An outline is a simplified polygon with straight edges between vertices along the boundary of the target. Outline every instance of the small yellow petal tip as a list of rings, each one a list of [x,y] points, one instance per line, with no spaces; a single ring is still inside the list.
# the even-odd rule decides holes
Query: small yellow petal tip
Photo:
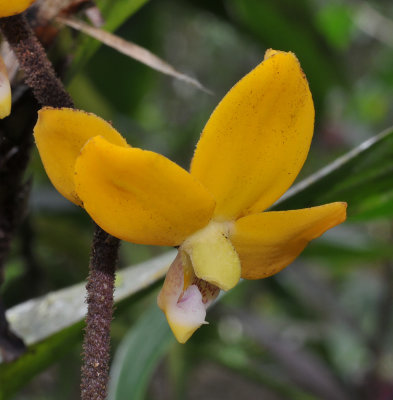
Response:
[[[281,51],[276,50],[269,48],[271,49],[266,50],[264,57],[264,60],[266,60],[272,56],[273,56]]]
[[[335,202],[337,203],[332,203],[337,205],[337,214],[338,212],[337,221],[338,221],[337,224],[341,224],[342,222],[346,221],[347,217],[347,210],[348,206],[347,202]]]
[[[195,332],[203,323],[199,324],[196,326],[183,325],[172,319],[171,318],[167,313],[166,316],[169,325],[177,341],[181,344],[185,344],[191,337]]]
[[[290,51],[286,52],[288,51],[277,50],[269,48],[269,49],[266,50],[264,57],[264,61],[265,61],[270,58],[278,54],[285,54],[293,56],[296,60],[298,60],[296,55],[292,52]]]
[[[23,12],[35,2],[35,0],[4,0],[0,2],[0,18],[7,17],[19,14]]]
[[[4,62],[0,56],[0,120],[6,117],[10,114],[11,110],[11,90],[7,72]]]

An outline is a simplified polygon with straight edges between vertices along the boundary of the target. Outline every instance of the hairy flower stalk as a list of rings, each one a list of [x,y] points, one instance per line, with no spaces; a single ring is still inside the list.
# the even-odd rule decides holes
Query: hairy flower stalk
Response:
[[[0,19],[0,27],[2,32],[18,59],[21,68],[25,74],[25,82],[32,90],[36,99],[41,106],[66,107],[73,107],[73,103],[71,98],[64,88],[61,82],[57,77],[51,63],[47,57],[45,51],[34,34],[23,15],[19,14],[14,16]]]
[[[90,263],[90,269],[87,286],[87,299],[88,309],[83,347],[83,359],[81,383],[81,398],[84,400],[97,400],[106,398],[109,372],[110,348],[110,329],[113,311],[113,300],[115,269],[117,259],[119,244],[119,240],[108,234],[96,225],[92,247]]]
[[[83,400],[93,399],[100,400],[106,398],[109,370],[110,348],[110,327],[113,311],[113,293],[115,273],[119,244],[119,240],[106,233],[96,225],[89,266],[90,270],[87,286],[87,295],[88,311],[86,319],[86,329],[83,349],[84,349],[81,384],[81,394]],[[23,15],[16,15],[0,19],[0,26],[1,30],[17,57],[21,68],[25,73],[25,81],[31,88],[37,101],[41,106],[64,107],[73,108],[73,101],[58,78],[43,48],[32,31]]]

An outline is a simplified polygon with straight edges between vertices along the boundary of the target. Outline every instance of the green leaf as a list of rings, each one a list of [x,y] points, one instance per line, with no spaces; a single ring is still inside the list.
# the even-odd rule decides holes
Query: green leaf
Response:
[[[310,1],[302,0],[294,2],[290,0],[271,1],[267,0],[225,0],[225,4],[233,21],[244,27],[265,47],[270,47],[281,50],[292,51],[297,55],[308,78],[315,102],[319,103],[333,86],[344,81],[344,77],[341,64],[337,60],[331,48],[327,44],[325,39],[314,24],[315,19],[313,15],[314,11],[310,6]]]
[[[222,341],[215,341],[204,346],[199,350],[199,354],[202,354],[204,358],[214,361],[232,370],[238,374],[265,387],[278,394],[282,398],[296,400],[316,400],[316,397],[298,388],[281,374],[277,374],[276,369],[274,372],[260,367],[261,362],[264,358],[258,348],[252,347],[246,339],[240,342],[227,344]]]
[[[347,48],[350,42],[353,29],[353,18],[352,16],[354,12],[348,5],[344,4],[326,3],[317,16],[316,20],[320,29],[325,35],[329,42],[334,46],[340,49],[344,49]]]
[[[357,262],[363,266],[365,262],[382,261],[393,258],[393,247],[389,244],[377,243],[369,240],[366,242],[353,244],[341,241],[339,242],[323,239],[315,241],[308,246],[302,254],[302,257],[318,258],[327,261],[327,260],[332,262],[332,267],[336,269],[340,269],[341,264]],[[359,264],[356,264],[356,268],[358,268]]]
[[[142,7],[149,0],[118,0],[114,1],[110,0],[98,0],[97,5],[105,19],[105,23],[101,28],[108,32],[114,32],[123,23]],[[81,34],[81,42],[77,48],[74,58],[67,75],[67,81],[69,81],[85,64],[98,49],[101,45],[101,42]]]
[[[164,315],[154,303],[138,321],[132,327],[122,341],[118,348],[112,366],[108,400],[140,400],[144,399],[150,378],[153,373],[156,366],[168,349],[174,343],[174,339]]]
[[[61,356],[64,355],[70,351],[70,347],[75,345],[81,339],[82,327],[83,324],[80,322],[69,327],[52,336],[46,340],[29,347],[28,351],[15,361],[8,364],[0,364],[0,400],[8,399],[20,388],[26,385],[29,380],[52,364],[60,360]]]
[[[393,187],[392,183],[393,163],[393,128],[389,128],[381,133],[369,139],[328,165],[297,184],[286,193],[274,207],[275,210],[287,210],[314,206],[336,201],[346,201],[348,205],[348,216],[353,220],[365,220],[375,218],[384,218],[393,216]]]
[[[318,398],[341,400],[351,398],[348,388],[341,381],[333,372],[330,365],[324,359],[317,357],[306,348],[296,347],[293,340],[282,334],[282,326],[271,321],[262,321],[257,314],[251,313],[244,309],[242,309],[235,314],[243,326],[245,335],[255,341],[261,348],[271,355],[280,366],[287,377],[299,387]]]
[[[40,298],[30,300],[7,310],[7,317],[13,331],[24,340],[29,350],[17,360],[11,363],[0,363],[0,400],[6,399],[24,385],[29,380],[55,362],[72,346],[80,341],[83,324],[82,320],[86,314],[85,291],[85,282],[50,293]],[[117,274],[115,297],[116,303],[122,302],[146,288],[164,276],[176,253],[175,251],[171,251],[142,263],[120,270]],[[157,313],[163,313],[155,306]]]

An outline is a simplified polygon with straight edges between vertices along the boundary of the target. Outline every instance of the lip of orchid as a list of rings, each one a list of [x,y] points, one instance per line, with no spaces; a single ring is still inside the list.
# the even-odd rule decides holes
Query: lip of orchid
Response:
[[[220,292],[220,288],[197,277],[194,272],[187,256],[181,249],[169,269],[162,289],[158,297],[158,305],[165,313],[169,323],[179,342],[184,343],[193,333],[197,329],[202,325],[207,323],[205,320],[207,309],[216,298]]]
[[[191,264],[188,255],[179,250],[179,253],[173,262],[169,270],[167,275],[172,287],[171,296],[169,296],[172,302],[176,301],[176,305],[183,305],[191,302],[197,302],[206,309],[211,305],[220,292],[220,288],[215,285],[197,277],[194,272]]]
[[[197,290],[201,297],[201,301],[206,310],[215,299],[219,295],[220,289],[216,286],[195,276],[193,280],[191,285],[189,285],[181,295],[178,300],[177,304],[187,301],[191,296],[195,295],[195,291]]]

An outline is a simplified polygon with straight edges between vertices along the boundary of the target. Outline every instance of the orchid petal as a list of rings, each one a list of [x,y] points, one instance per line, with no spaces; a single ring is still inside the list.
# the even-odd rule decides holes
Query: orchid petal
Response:
[[[6,17],[14,15],[21,13],[27,9],[35,0],[4,0],[0,2],[0,18]]]
[[[317,238],[326,231],[346,220],[346,203],[337,202],[315,207],[297,210],[286,211],[268,212],[246,216],[236,221],[230,239],[236,249],[242,264],[242,277],[246,279],[260,279],[276,274],[292,262],[303,250],[310,240]]]
[[[178,245],[188,236],[208,223],[211,217],[215,203],[209,192],[186,171],[160,154],[135,148],[117,146],[100,137],[95,137],[86,144],[77,160],[75,170],[75,179],[76,191],[86,210],[97,224],[107,232],[118,238],[135,243],[173,246]]]
[[[93,114],[82,111],[65,108],[58,109],[47,107],[42,109],[38,113],[38,120],[34,130],[35,139],[43,164],[48,176],[55,187],[62,195],[72,202],[78,205],[82,204],[75,192],[74,181],[74,169],[76,160],[79,155],[82,148],[89,139],[97,135],[100,135],[115,145],[127,147],[128,146],[125,140],[108,122]]]
[[[217,202],[215,213],[215,220],[232,220],[248,214],[262,211],[276,201],[290,186],[298,174],[307,156],[313,132],[314,113],[313,102],[306,78],[295,55],[291,53],[272,51],[267,52],[264,61],[235,85],[220,102],[207,123],[197,146],[191,166],[191,172],[213,195]]]

